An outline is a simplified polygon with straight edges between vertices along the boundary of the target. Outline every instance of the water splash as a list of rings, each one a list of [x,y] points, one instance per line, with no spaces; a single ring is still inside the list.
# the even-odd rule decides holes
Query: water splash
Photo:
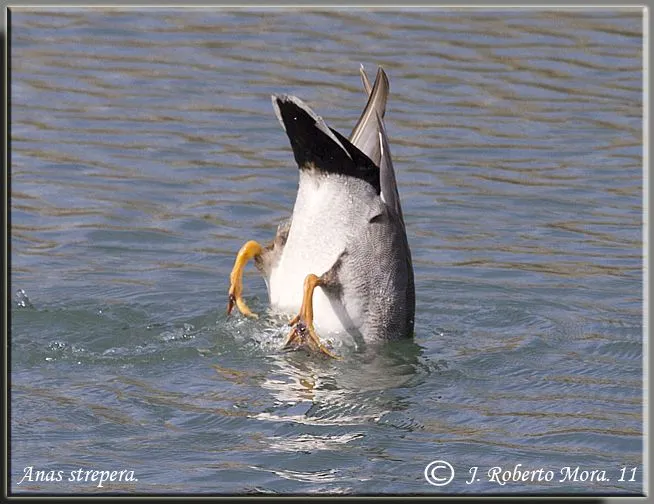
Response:
[[[23,288],[16,291],[14,299],[15,299],[16,306],[22,308],[33,309],[34,307]]]

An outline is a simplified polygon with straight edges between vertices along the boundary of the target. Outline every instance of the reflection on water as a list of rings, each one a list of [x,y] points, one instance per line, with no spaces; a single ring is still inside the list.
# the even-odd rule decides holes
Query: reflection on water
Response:
[[[424,467],[435,459],[449,460],[460,473],[473,466],[606,468],[609,482],[543,482],[507,488],[483,480],[475,487],[455,478],[448,492],[639,493],[642,487],[642,190],[643,22],[639,9],[175,9],[11,9],[11,380],[12,489],[48,492],[99,492],[94,485],[40,482],[17,486],[25,466],[49,470],[134,470],[139,482],[111,486],[117,492],[307,493],[434,493],[441,490],[424,482]],[[363,97],[357,72],[362,62],[370,72],[382,64],[392,81],[387,121],[416,275],[416,340],[361,350],[341,347],[342,361],[325,361],[279,350],[287,328],[277,320],[252,321],[225,314],[227,283],[236,250],[249,238],[267,242],[292,208],[298,181],[293,158],[270,105],[270,93],[294,93],[317,109],[336,130],[349,131],[357,120]],[[256,312],[267,311],[265,282],[252,267],[245,275],[247,301]],[[623,466],[638,467],[636,482],[618,481]]]

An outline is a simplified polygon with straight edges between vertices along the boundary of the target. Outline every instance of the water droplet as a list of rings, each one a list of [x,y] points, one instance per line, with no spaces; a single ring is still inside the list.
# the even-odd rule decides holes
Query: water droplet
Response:
[[[32,304],[27,295],[23,289],[20,289],[16,291],[15,298],[16,305],[23,308],[34,308]]]
[[[67,346],[65,342],[57,341],[52,341],[49,346],[49,349],[55,351],[59,351],[65,349]]]

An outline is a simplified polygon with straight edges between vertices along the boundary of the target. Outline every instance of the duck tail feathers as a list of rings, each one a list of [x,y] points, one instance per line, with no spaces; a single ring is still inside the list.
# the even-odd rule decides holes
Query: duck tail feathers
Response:
[[[328,127],[324,120],[309,108],[306,104],[296,97],[288,95],[273,95],[272,100],[274,110],[288,137],[297,163],[300,170],[316,170],[320,172],[338,174],[362,179],[371,184],[379,195],[381,190],[380,185],[379,169],[371,159],[341,134]]]
[[[367,94],[368,101],[361,115],[350,136],[350,141],[369,157],[378,167],[380,163],[381,153],[381,146],[379,140],[379,130],[376,116],[384,117],[390,89],[389,81],[387,76],[382,67],[378,67],[377,75],[372,87],[362,66],[360,70],[363,86]]]

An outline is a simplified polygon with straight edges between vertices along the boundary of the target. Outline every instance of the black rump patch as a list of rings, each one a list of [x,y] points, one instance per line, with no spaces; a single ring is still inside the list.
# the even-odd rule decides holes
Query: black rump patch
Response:
[[[379,168],[361,151],[338,132],[329,128],[333,134],[342,145],[342,147],[327,133],[310,113],[289,97],[278,96],[274,98],[277,105],[297,163],[300,169],[308,169],[313,168],[326,173],[339,174],[360,179],[368,182],[380,195],[380,175]]]

